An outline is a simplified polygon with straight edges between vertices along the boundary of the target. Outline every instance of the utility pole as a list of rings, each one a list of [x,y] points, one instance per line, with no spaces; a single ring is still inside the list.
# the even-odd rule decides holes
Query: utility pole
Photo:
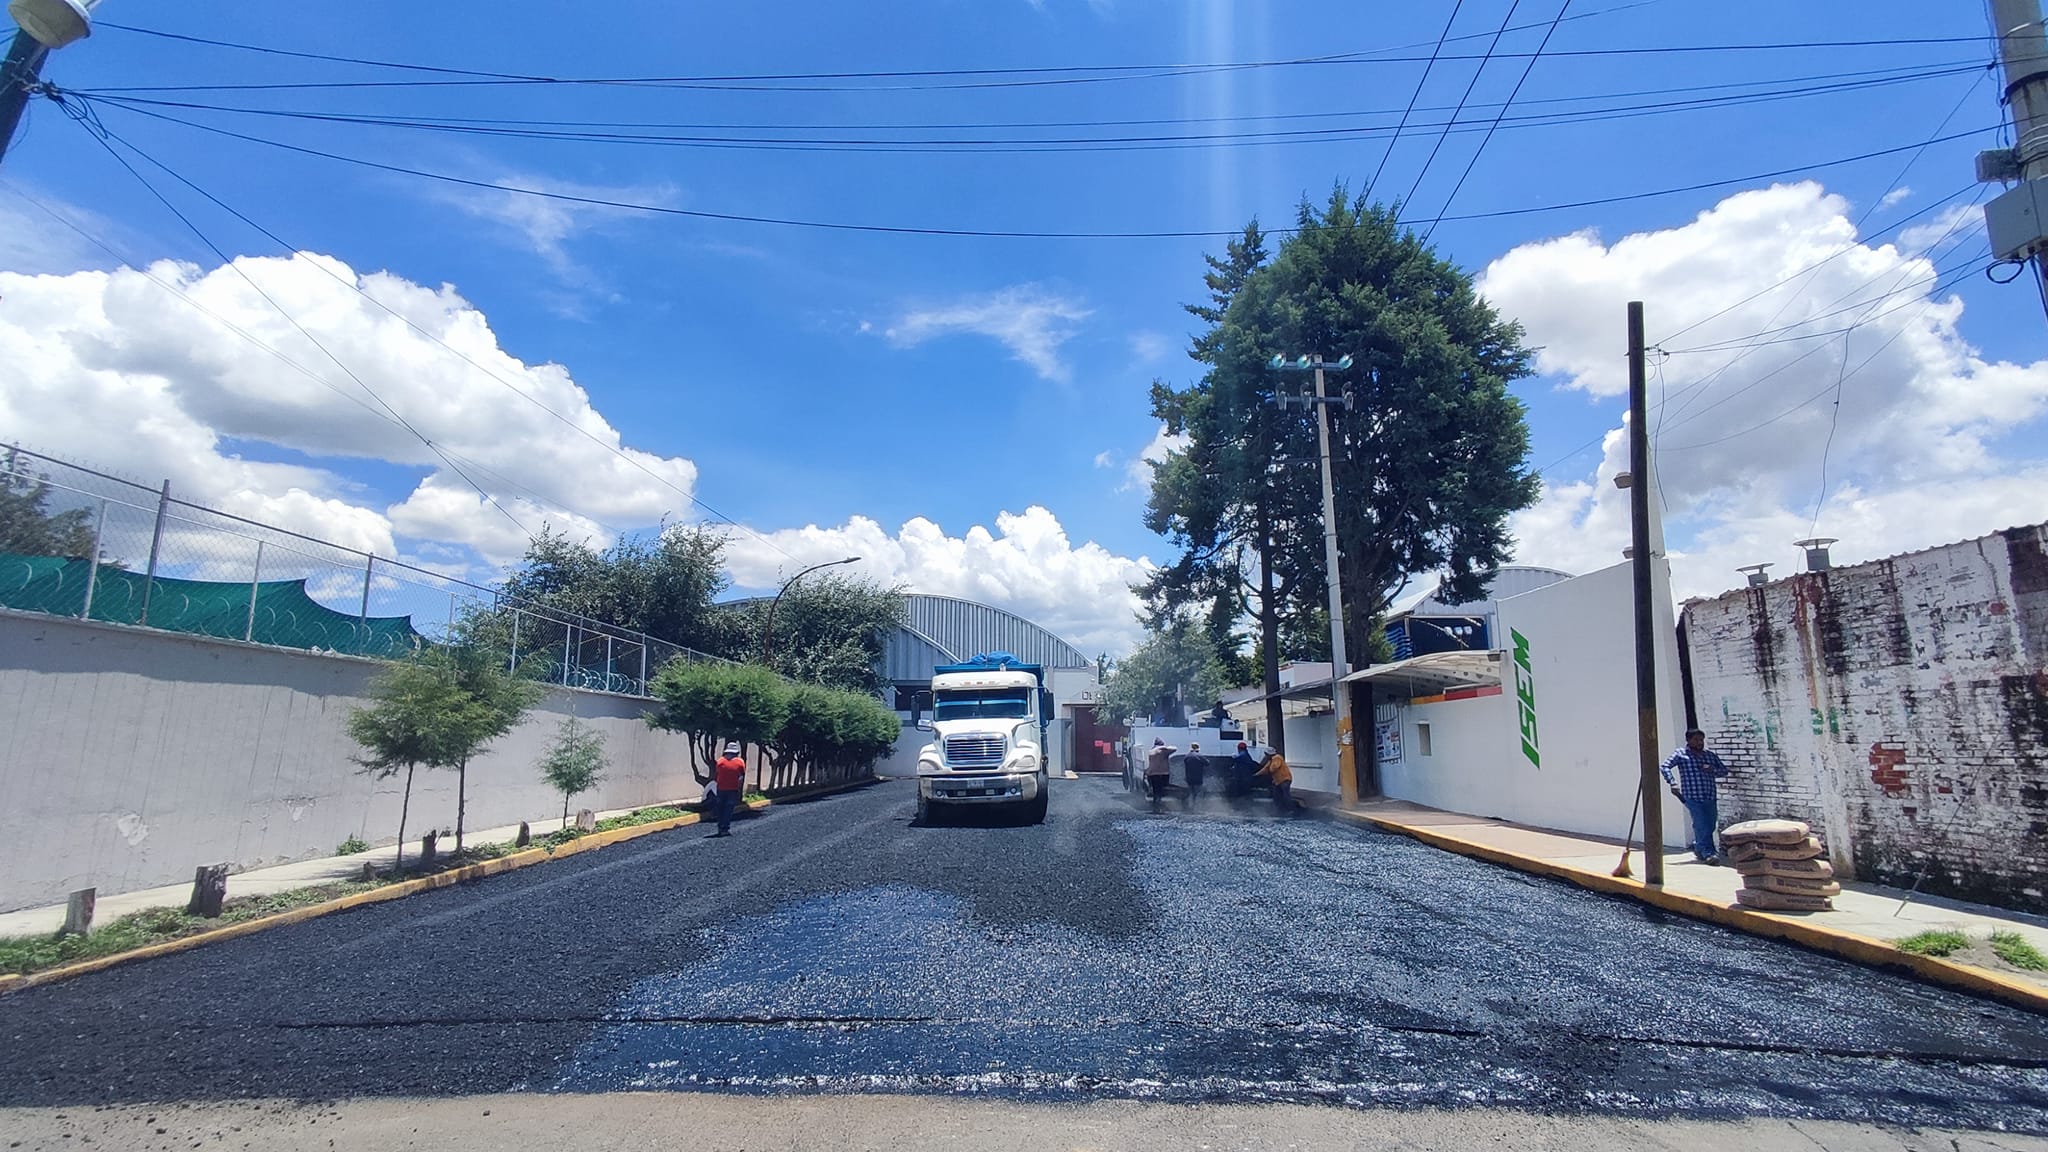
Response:
[[[1643,303],[1634,300],[1627,305],[1631,525],[1635,655],[1637,692],[1640,792],[1643,809],[1645,883],[1658,887],[1663,883],[1662,789],[1658,774],[1660,741],[1657,692],[1652,535],[1650,521],[1652,491],[1646,409],[1647,385]]]
[[[1302,397],[1299,402],[1314,409],[1319,441],[1329,620],[1331,632],[1333,706],[1338,745],[1341,798],[1345,805],[1355,805],[1360,795],[1353,749],[1355,742],[1343,680],[1348,671],[1340,570],[1340,553],[1332,472],[1329,422],[1323,408],[1334,403],[1349,408],[1349,394],[1332,399],[1326,392],[1324,357],[1318,354],[1289,361],[1284,356],[1275,356],[1269,366],[1282,371],[1312,370],[1314,378],[1314,398]],[[1348,354],[1330,366],[1340,371],[1350,369],[1353,360]],[[1293,398],[1283,395],[1280,400],[1285,407]]]
[[[39,82],[41,67],[48,53],[90,35],[90,11],[100,0],[11,0],[7,10],[18,26],[4,61],[0,63],[0,160],[4,157],[28,102]]]
[[[1997,37],[2005,81],[2004,102],[2010,109],[2015,147],[1979,153],[1976,163],[1978,181],[2013,185],[1985,206],[1986,225],[1994,256],[2007,262],[2033,262],[2037,283],[2042,287],[2044,308],[2048,308],[2048,278],[2044,278],[2040,256],[2048,249],[2048,40],[2044,35],[2039,0],[1990,0],[1992,34]]]

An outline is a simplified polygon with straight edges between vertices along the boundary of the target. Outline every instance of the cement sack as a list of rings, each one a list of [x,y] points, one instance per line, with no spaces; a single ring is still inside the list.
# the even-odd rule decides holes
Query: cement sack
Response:
[[[1768,875],[1814,879],[1831,879],[1835,875],[1831,863],[1821,859],[1787,860],[1765,858],[1732,863],[1735,870],[1745,877]]]
[[[1744,888],[1736,893],[1737,904],[1762,910],[1789,911],[1823,911],[1832,909],[1831,901],[1824,896],[1790,894],[1758,889]]]
[[[1806,822],[1780,819],[1765,819],[1739,823],[1722,830],[1720,836],[1724,844],[1760,843],[1782,845],[1795,845],[1808,838],[1812,830]]]
[[[1728,846],[1725,853],[1732,864],[1761,859],[1798,860],[1818,858],[1825,856],[1824,845],[1815,837],[1809,836],[1797,844],[1773,844],[1751,841]]]
[[[1832,896],[1840,893],[1841,887],[1837,881],[1830,879],[1761,875],[1745,878],[1745,887],[1758,890],[1799,895]]]

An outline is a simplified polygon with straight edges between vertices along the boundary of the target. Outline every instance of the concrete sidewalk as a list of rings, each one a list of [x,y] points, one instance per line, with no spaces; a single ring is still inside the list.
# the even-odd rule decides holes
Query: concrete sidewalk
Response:
[[[1587,886],[1610,892],[1630,883],[1611,876],[1621,857],[1621,843],[1600,837],[1551,831],[1394,800],[1369,800],[1336,815],[1434,842],[1430,834],[1491,851],[1488,857],[1517,868],[1526,860],[1533,870],[1589,882]],[[1739,907],[1741,917],[1797,924],[1831,933],[1887,943],[1931,929],[1954,928],[1980,941],[1995,931],[2014,931],[2048,954],[2048,918],[1847,880],[1829,912],[1769,912]],[[1733,868],[1696,863],[1688,851],[1666,854],[1664,891],[1739,911],[1734,899],[1742,878]],[[2030,973],[2003,967],[1986,970],[2048,992],[2048,973]],[[1644,852],[1639,847],[1628,855],[1636,889],[1644,875]],[[1438,845],[1459,851],[1455,843]]]
[[[356,854],[315,859],[242,872],[229,876],[227,898],[263,895],[359,878],[366,862],[380,869],[389,868],[396,859],[397,845],[385,845]],[[148,909],[185,906],[192,895],[190,883],[99,896],[96,902],[94,924],[105,924],[121,916]],[[47,935],[63,927],[66,911],[64,904],[0,913],[0,937]],[[518,825],[465,832],[465,845],[480,846],[513,842],[517,839]],[[536,840],[573,822],[573,808],[570,821],[554,818],[529,821],[530,835]],[[597,812],[598,820],[626,815],[641,808],[668,806],[685,808],[696,803],[694,799]],[[415,836],[407,841],[407,859],[416,859],[420,840]],[[453,851],[453,839],[445,836],[439,843],[448,851]]]

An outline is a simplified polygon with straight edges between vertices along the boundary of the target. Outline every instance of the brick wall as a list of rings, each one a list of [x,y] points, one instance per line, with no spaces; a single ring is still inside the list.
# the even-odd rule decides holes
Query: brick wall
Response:
[[[1735,775],[1722,792],[1723,823],[1774,815],[1809,820],[1824,837],[1838,869],[1866,880],[1908,887],[1925,870],[1923,891],[2048,912],[2048,619],[2048,525],[2036,525],[1930,550],[1820,573],[1807,573],[1686,605],[1683,617],[1697,720]]]

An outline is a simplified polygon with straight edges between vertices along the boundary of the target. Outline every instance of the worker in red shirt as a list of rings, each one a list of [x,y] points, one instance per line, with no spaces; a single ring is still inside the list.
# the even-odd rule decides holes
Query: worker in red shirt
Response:
[[[741,757],[740,746],[735,742],[728,742],[714,766],[714,779],[713,806],[717,816],[718,828],[715,837],[730,836],[730,824],[744,785],[746,763]]]

